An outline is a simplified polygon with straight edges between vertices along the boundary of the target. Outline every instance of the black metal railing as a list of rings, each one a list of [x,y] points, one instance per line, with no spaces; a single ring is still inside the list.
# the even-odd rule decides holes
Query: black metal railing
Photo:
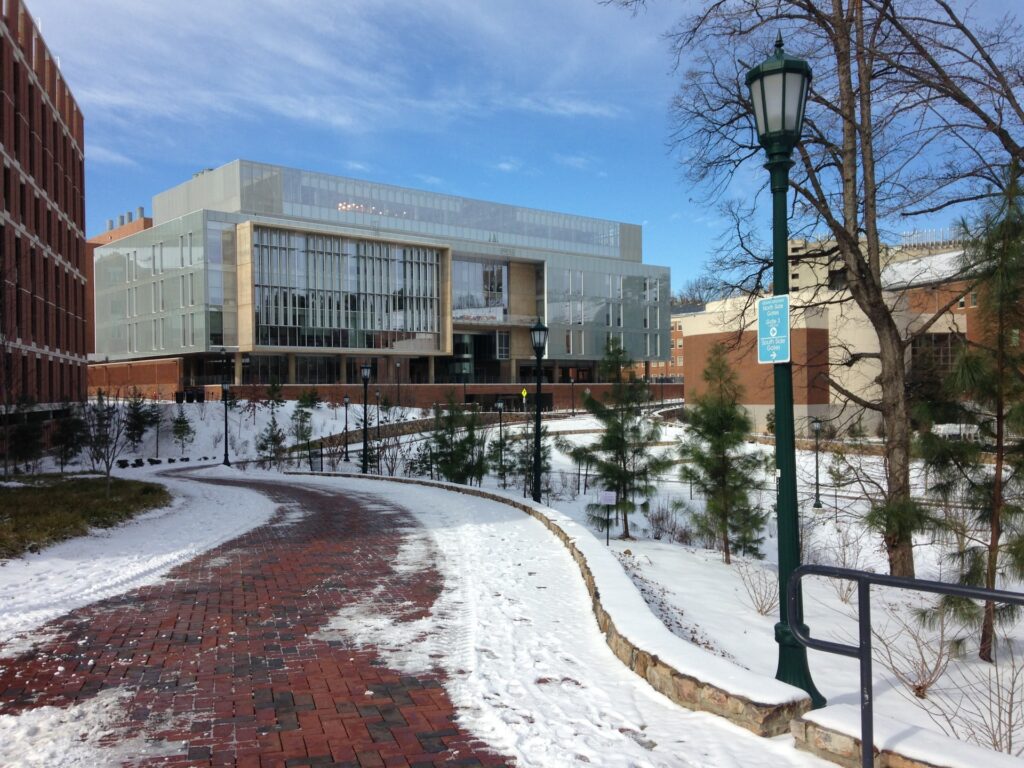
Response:
[[[874,748],[873,723],[872,639],[871,627],[870,586],[875,584],[903,589],[1002,603],[1009,603],[1024,606],[1024,594],[925,580],[898,577],[830,566],[816,565],[802,565],[793,572],[786,587],[790,628],[797,641],[808,648],[859,659],[860,664],[861,714],[861,768],[872,768]],[[858,622],[859,644],[855,646],[810,637],[808,628],[794,621],[799,615],[799,587],[802,577],[810,575],[847,579],[857,582],[858,592]]]

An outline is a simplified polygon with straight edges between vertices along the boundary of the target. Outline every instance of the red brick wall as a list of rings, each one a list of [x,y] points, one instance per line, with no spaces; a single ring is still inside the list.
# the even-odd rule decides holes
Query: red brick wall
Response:
[[[100,389],[108,393],[119,393],[124,397],[134,388],[139,390],[147,397],[157,397],[161,399],[173,399],[175,392],[181,390],[181,382],[183,371],[183,362],[181,358],[164,359],[122,363],[93,364],[89,366],[88,387],[89,395],[93,396]]]
[[[773,366],[757,363],[756,332],[745,331],[737,344],[736,333],[689,335],[686,340],[686,356],[684,362],[686,389],[690,399],[697,397],[706,389],[703,373],[711,348],[717,343],[724,343],[729,349],[728,359],[744,390],[743,402],[752,405],[774,405]],[[794,403],[799,405],[810,404],[827,404],[829,400],[826,378],[828,370],[828,331],[824,329],[793,329],[791,333]]]
[[[28,397],[42,403],[84,398],[86,392],[84,194],[83,117],[35,26],[20,0],[7,0],[0,30],[0,143],[5,161],[0,180],[0,204],[11,220],[0,224],[0,290],[4,291],[5,307],[0,326],[8,347],[0,365],[8,365],[12,374],[12,393],[15,398]]]

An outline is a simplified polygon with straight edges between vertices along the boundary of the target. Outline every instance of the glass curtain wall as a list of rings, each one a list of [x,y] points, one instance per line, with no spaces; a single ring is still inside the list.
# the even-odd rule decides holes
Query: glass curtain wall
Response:
[[[508,288],[508,266],[507,262],[452,260],[452,290],[453,316],[454,320],[471,321],[502,322],[507,320],[509,303]]]
[[[253,278],[257,345],[324,348],[388,349],[405,341],[401,348],[428,351],[439,349],[440,309],[439,273],[441,253],[437,249],[262,227],[253,228]]]

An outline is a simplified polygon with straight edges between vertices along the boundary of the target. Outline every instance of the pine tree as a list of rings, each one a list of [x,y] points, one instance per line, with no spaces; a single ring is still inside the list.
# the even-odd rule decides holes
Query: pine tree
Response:
[[[480,427],[480,416],[474,411],[466,411],[450,394],[445,408],[437,407],[434,413],[435,428],[429,439],[433,464],[440,477],[446,481],[461,484],[470,484],[475,480],[479,483],[486,471],[487,466],[484,435]]]
[[[311,410],[300,397],[292,413],[290,427],[290,432],[296,446],[306,444],[307,455],[311,455],[310,442],[312,435]]]
[[[534,419],[530,418],[523,423],[523,427],[512,447],[512,465],[511,469],[522,484],[524,499],[532,496],[534,476],[534,441],[535,428]],[[541,460],[540,465],[542,490],[550,486],[549,477],[551,469],[551,442],[549,438],[548,427],[542,423],[540,434]]]
[[[258,452],[268,464],[279,465],[285,453],[285,434],[279,427],[274,410],[272,408],[270,421],[257,438],[256,447]]]
[[[134,451],[138,451],[138,446],[145,434],[153,423],[151,410],[147,407],[144,396],[140,390],[133,388],[125,402],[125,436]]]
[[[1024,579],[1024,510],[1019,503],[1024,491],[1024,386],[1024,353],[1020,341],[1020,329],[1024,328],[1024,195],[1018,166],[1013,165],[999,195],[994,197],[974,225],[966,223],[962,227],[969,240],[964,255],[964,267],[974,274],[978,299],[977,330],[966,342],[947,381],[949,393],[960,400],[961,420],[976,422],[982,442],[993,447],[993,467],[983,463],[976,445],[947,441],[929,433],[921,437],[922,452],[939,482],[932,489],[943,495],[959,491],[962,501],[972,508],[984,537],[969,533],[961,550],[953,554],[961,568],[961,582],[993,589],[999,576]],[[946,600],[945,607],[955,609],[960,618],[980,625],[979,658],[992,662],[996,622],[1018,615],[1018,611],[986,602],[980,609],[971,602]]]
[[[284,403],[283,389],[278,381],[274,380],[268,386],[266,394],[266,405],[274,414]]]
[[[679,449],[682,466],[679,475],[684,482],[692,482],[704,498],[705,506],[703,513],[695,515],[696,524],[721,543],[725,563],[730,564],[732,550],[763,558],[760,548],[766,515],[750,503],[750,492],[760,488],[763,462],[759,455],[745,450],[746,438],[751,429],[751,421],[740,404],[743,392],[735,373],[729,366],[724,346],[718,344],[711,350],[703,376],[707,388],[696,400],[688,419],[688,432]]]
[[[150,424],[155,430],[154,453],[155,457],[159,458],[161,431],[166,424],[164,412],[157,396],[154,396],[153,400],[150,404],[148,410],[148,419]]]
[[[179,404],[177,413],[172,422],[172,432],[174,440],[179,444],[181,455],[184,456],[186,446],[193,441],[195,434],[194,429],[184,409],[183,405]]]
[[[13,430],[10,451],[16,465],[23,464],[28,472],[29,465],[37,461],[42,454],[42,442],[43,434],[42,423],[36,416],[34,409],[35,402],[27,399],[20,402],[15,414],[16,422]]]
[[[70,403],[64,403],[53,434],[51,444],[59,464],[61,473],[63,473],[66,465],[81,453],[86,443],[86,428],[78,406]]]
[[[599,367],[603,375],[614,381],[606,403],[587,396],[583,406],[601,422],[603,428],[596,441],[575,454],[577,462],[589,460],[600,483],[607,489],[616,492],[616,515],[621,515],[623,538],[630,539],[629,516],[639,508],[648,509],[650,497],[657,491],[656,480],[673,465],[670,455],[653,450],[662,435],[659,423],[646,417],[643,407],[651,400],[647,382],[633,378],[623,380],[622,371],[632,366],[617,343],[613,341],[608,346]],[[602,531],[608,524],[605,506],[591,503],[587,508],[588,520]]]

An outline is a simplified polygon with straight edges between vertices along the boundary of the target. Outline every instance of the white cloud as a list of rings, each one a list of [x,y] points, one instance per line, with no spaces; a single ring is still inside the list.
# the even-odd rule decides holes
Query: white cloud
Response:
[[[344,165],[345,169],[351,172],[364,173],[371,171],[371,166],[365,163],[357,161],[347,161]]]
[[[638,72],[663,71],[666,54],[661,35],[670,19],[651,12],[635,17],[588,0],[524,0],[516,3],[478,4],[455,0],[391,0],[385,12],[375,0],[346,0],[345,4],[295,0],[141,3],[136,0],[103,0],[73,4],[63,0],[33,0],[33,11],[44,23],[46,39],[86,114],[91,135],[105,145],[147,147],[182,140],[181,124],[206,132],[243,131],[269,116],[352,135],[445,130],[462,121],[507,111],[568,119],[608,120],[627,115],[629,103],[646,87]],[[628,50],[628,56],[609,55],[610,51]]]
[[[495,163],[494,168],[502,172],[511,173],[519,171],[522,167],[522,162],[518,159],[508,157],[510,158],[504,158],[496,164]]]
[[[130,157],[118,152],[96,144],[87,144],[86,149],[86,159],[88,162],[131,167],[137,167],[138,163]]]
[[[592,165],[595,160],[591,157],[586,155],[578,154],[570,155],[556,154],[552,157],[557,164],[570,168],[578,170],[588,170]]]
[[[430,186],[440,186],[443,184],[443,180],[439,177],[427,174],[416,174],[415,178],[423,184]]]

